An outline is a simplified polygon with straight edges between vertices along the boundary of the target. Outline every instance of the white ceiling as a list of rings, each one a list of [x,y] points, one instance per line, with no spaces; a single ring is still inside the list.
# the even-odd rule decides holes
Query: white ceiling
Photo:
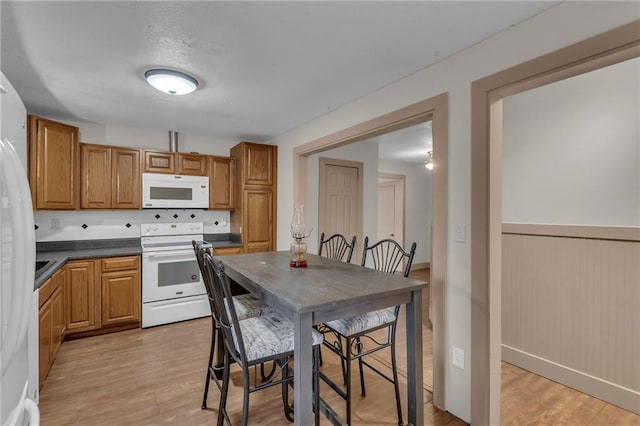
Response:
[[[1,1],[0,5],[1,31],[1,68],[23,98],[29,112],[54,119],[89,122],[163,130],[241,140],[268,141],[274,137],[419,70],[551,7],[558,2],[448,2],[167,2],[96,2],[15,2]],[[173,97],[156,91],[144,82],[143,73],[151,67],[167,67],[188,72],[199,80],[200,88],[194,94]]]

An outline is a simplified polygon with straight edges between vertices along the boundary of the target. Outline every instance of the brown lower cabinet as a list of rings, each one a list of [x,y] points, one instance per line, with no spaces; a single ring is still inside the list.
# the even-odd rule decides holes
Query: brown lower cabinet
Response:
[[[42,386],[55,359],[58,350],[65,336],[75,337],[112,332],[141,326],[141,278],[140,255],[69,261],[64,267],[58,271],[40,287],[39,298],[39,370],[40,386]]]
[[[66,264],[67,277],[66,282],[67,286],[67,334],[81,333],[99,330],[104,331],[109,331],[109,327],[129,324],[139,325],[141,318],[141,285],[140,256],[126,256],[124,257],[71,261]]]
[[[104,327],[141,322],[141,285],[140,256],[132,256],[130,257],[102,259],[101,292],[101,326]]]
[[[41,286],[39,294],[39,374],[40,384],[44,381],[52,365],[64,336],[66,329],[66,325],[64,309],[64,286],[65,270],[59,270]]]

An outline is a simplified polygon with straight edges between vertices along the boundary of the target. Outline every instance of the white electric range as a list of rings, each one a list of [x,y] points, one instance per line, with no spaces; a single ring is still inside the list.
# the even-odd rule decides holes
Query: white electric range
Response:
[[[203,241],[203,222],[191,222],[189,223],[157,223],[141,225],[142,264],[142,328],[202,317],[210,315],[210,308],[203,282],[192,245],[192,240]]]

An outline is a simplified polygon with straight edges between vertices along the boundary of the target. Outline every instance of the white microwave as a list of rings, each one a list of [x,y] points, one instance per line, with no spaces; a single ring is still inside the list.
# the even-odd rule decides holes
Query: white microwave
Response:
[[[205,209],[209,208],[209,177],[197,176],[144,173],[142,181],[143,204],[143,208],[190,208]]]

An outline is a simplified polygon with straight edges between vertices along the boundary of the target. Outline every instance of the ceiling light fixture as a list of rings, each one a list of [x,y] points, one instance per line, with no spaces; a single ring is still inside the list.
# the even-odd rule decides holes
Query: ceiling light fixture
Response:
[[[427,151],[428,157],[424,164],[427,169],[429,170],[433,170],[434,165],[433,158],[433,151],[431,150]]]
[[[149,84],[158,90],[170,95],[182,95],[190,93],[196,90],[199,84],[197,80],[189,75],[178,71],[163,69],[151,69],[145,72],[145,78]]]

